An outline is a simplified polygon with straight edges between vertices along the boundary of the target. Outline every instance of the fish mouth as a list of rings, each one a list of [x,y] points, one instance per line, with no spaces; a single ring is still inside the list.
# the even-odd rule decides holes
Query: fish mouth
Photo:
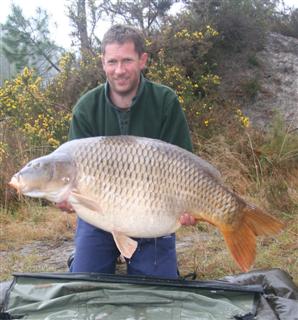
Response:
[[[16,189],[19,194],[21,191],[21,184],[19,180],[19,176],[18,178],[15,174],[11,179],[9,183],[7,184],[10,186]]]

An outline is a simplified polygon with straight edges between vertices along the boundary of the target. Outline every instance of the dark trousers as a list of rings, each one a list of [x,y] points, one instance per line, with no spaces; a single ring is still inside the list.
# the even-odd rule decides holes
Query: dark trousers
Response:
[[[106,232],[91,225],[78,218],[78,222],[75,241],[76,248],[73,262],[70,268],[71,272],[90,272],[107,273],[111,274],[115,273],[116,260],[120,253],[116,246],[111,233]],[[177,266],[175,233],[167,236],[156,238],[134,238],[138,243],[137,249],[131,259],[127,260],[127,273],[133,275],[142,275],[155,276],[169,278],[177,278]]]

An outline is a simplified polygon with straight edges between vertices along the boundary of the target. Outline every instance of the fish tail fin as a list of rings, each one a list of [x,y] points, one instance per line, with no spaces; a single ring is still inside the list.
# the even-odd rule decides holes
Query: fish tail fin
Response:
[[[256,254],[256,236],[279,234],[283,227],[283,223],[278,220],[277,219],[258,208],[247,205],[242,210],[242,219],[239,224],[234,226],[220,225],[218,226],[232,255],[236,262],[243,271],[247,272],[254,262]]]

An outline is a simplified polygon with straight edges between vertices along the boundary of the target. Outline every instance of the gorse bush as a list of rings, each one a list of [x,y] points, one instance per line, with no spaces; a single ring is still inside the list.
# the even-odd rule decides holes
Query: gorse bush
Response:
[[[212,126],[214,124],[208,120],[208,115],[212,107],[212,100],[208,97],[213,95],[220,83],[220,77],[212,72],[212,69],[204,59],[204,56],[212,46],[214,38],[218,37],[218,32],[208,25],[201,30],[196,30],[192,27],[188,29],[186,26],[180,28],[179,21],[173,20],[171,27],[166,27],[158,36],[156,41],[147,40],[148,50],[150,57],[149,65],[146,76],[150,79],[168,86],[175,90],[178,96],[180,102],[189,120],[195,126],[198,124],[204,127]],[[192,19],[188,15],[186,19]]]
[[[186,71],[183,66],[166,64],[165,53],[162,48],[158,54],[158,59],[151,63],[150,68],[147,73],[147,77],[154,81],[161,83],[175,89],[178,96],[180,102],[184,108],[184,110],[187,110],[187,106],[191,104],[195,100],[204,96],[208,95],[214,88],[220,84],[220,78],[216,75],[210,73],[205,75],[202,75],[195,80],[190,77],[186,75]]]
[[[189,8],[195,20],[204,22],[202,23],[213,25],[215,29],[219,31],[220,35],[217,39],[217,45],[228,50],[235,51],[240,51],[246,48],[253,48],[258,49],[262,48],[266,31],[269,29],[276,7],[278,1],[272,0],[221,0],[217,1],[201,0],[190,1]]]
[[[100,54],[85,53],[84,59],[77,58],[75,54],[68,52],[61,57],[59,64],[59,67],[61,71],[47,86],[47,95],[52,101],[56,101],[57,106],[70,112],[71,112],[72,108],[80,96],[85,92],[95,87],[100,83],[105,81],[104,73],[102,67]]]
[[[216,92],[210,95],[201,99],[196,100],[188,106],[186,113],[190,127],[192,132],[193,140],[210,139],[215,136],[220,135],[225,136],[227,140],[232,144],[236,136],[237,137],[243,135],[246,128],[250,127],[250,121],[248,117],[243,114],[239,105],[233,101],[226,101],[220,98]]]
[[[89,60],[79,61],[70,53],[66,53],[60,60],[59,64],[61,71],[54,79],[49,82],[45,83],[42,78],[37,75],[33,69],[26,68],[11,81],[6,81],[0,89],[0,97],[1,101],[0,116],[1,121],[9,123],[11,127],[23,134],[25,134],[32,144],[37,144],[42,145],[47,144],[54,147],[67,140],[67,136],[71,112],[73,106],[83,92],[95,87],[99,82],[99,79],[104,80],[99,56],[89,58]],[[98,73],[93,71],[98,69]]]
[[[17,75],[15,79],[6,81],[0,89],[0,119],[1,131],[0,154],[0,167],[1,171],[0,182],[0,200],[3,205],[10,206],[9,202],[15,200],[15,197],[7,185],[12,175],[22,166],[31,159],[42,155],[49,152],[58,146],[61,142],[66,140],[68,130],[70,115],[69,111],[58,109],[55,103],[48,96],[48,91],[44,85],[41,77],[37,76],[33,69],[24,68],[23,72]]]
[[[164,62],[168,65],[178,65],[183,68],[183,75],[190,77],[193,81],[197,81],[201,76],[213,72],[213,69],[206,59],[206,55],[213,46],[214,43],[219,34],[211,25],[209,25],[199,28],[194,24],[192,16],[188,14],[183,14],[172,19],[171,24],[164,27],[161,32],[153,36],[153,40],[149,39],[149,43],[148,50],[153,61],[157,61],[159,59],[158,55],[161,49],[164,53]]]
[[[67,125],[69,121],[69,113],[62,110],[57,109],[55,105],[47,96],[47,92],[43,86],[42,79],[36,75],[34,71],[24,67],[23,72],[17,75],[15,79],[5,82],[4,86],[0,88],[1,107],[0,112],[0,119],[10,125],[11,129],[17,130],[22,134],[26,135],[33,145],[42,145],[47,144],[51,146],[57,147],[61,141],[66,140],[67,132]]]

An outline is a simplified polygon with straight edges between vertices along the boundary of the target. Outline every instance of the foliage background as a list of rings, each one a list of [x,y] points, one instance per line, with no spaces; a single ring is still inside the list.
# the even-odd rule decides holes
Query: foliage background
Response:
[[[189,121],[196,152],[204,152],[206,142],[219,136],[224,137],[231,151],[244,148],[246,156],[241,158],[250,172],[249,178],[258,183],[280,166],[280,162],[289,168],[295,167],[297,156],[296,136],[283,127],[282,121],[276,122],[272,127],[271,131],[264,133],[253,125],[241,110],[241,104],[236,97],[227,98],[222,95],[220,89],[222,68],[217,67],[222,64],[225,56],[241,53],[253,57],[263,46],[266,34],[272,30],[289,35],[297,35],[297,11],[281,11],[276,8],[280,1],[260,0],[185,1],[184,9],[176,15],[169,15],[169,10],[175,1],[143,1],[131,2],[119,1],[117,10],[113,2],[102,2],[70,1],[68,14],[74,28],[73,36],[76,40],[78,51],[65,52],[49,41],[47,14],[39,9],[35,17],[25,19],[20,8],[13,6],[12,12],[4,26],[4,51],[12,61],[11,49],[16,48],[18,53],[17,58],[23,53],[18,65],[20,72],[12,79],[6,81],[0,89],[0,121],[1,131],[0,154],[1,175],[0,186],[0,199],[5,208],[16,205],[15,196],[7,186],[10,176],[31,158],[36,157],[49,152],[67,140],[67,134],[72,108],[80,96],[90,89],[105,81],[100,59],[100,42],[94,34],[95,26],[103,15],[109,16],[113,21],[122,21],[136,25],[145,33],[149,62],[145,73],[148,78],[169,86],[175,89]],[[39,68],[36,59],[27,59],[32,44],[39,44],[38,53],[41,60],[46,56],[57,72],[49,77],[44,75],[44,69]],[[244,94],[251,98],[256,94],[259,88],[257,82],[247,82],[243,88]],[[287,190],[287,184],[283,183],[281,190]],[[240,135],[241,140],[230,138]],[[36,34],[28,32],[28,30],[36,30]],[[290,155],[282,157],[281,152]]]

